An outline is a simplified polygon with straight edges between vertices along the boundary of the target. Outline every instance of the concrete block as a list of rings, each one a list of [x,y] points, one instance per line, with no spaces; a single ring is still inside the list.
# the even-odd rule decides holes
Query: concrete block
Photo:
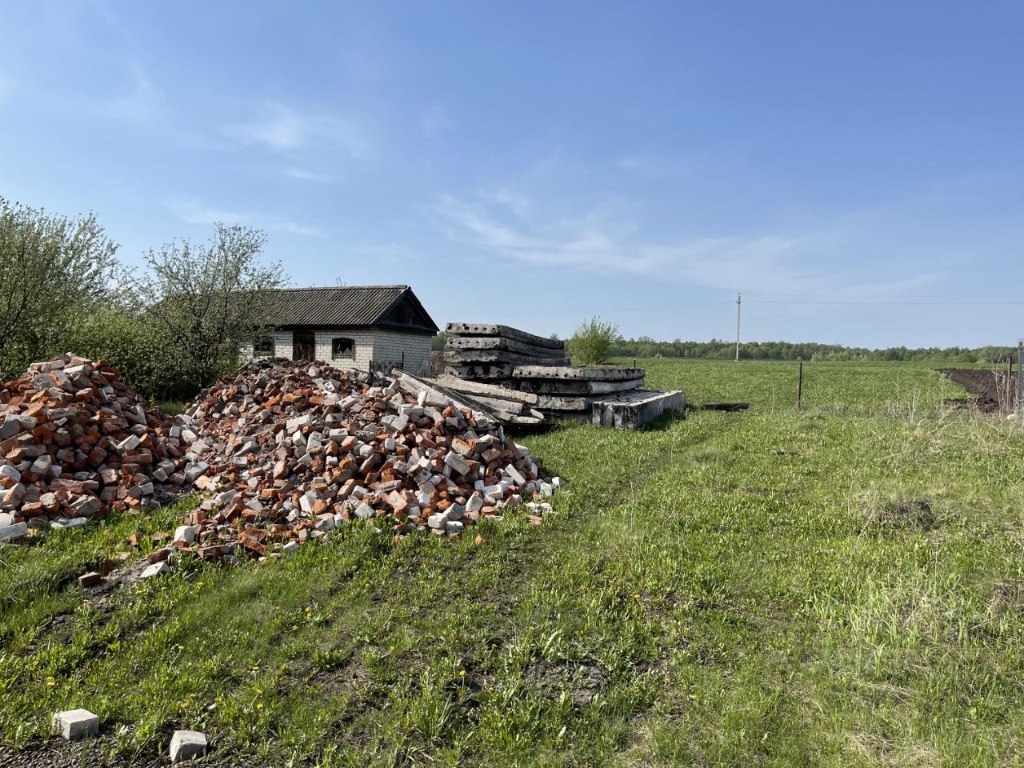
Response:
[[[591,414],[593,424],[597,426],[607,426],[625,430],[640,429],[667,410],[683,410],[685,406],[685,398],[683,393],[679,391],[664,392],[648,391],[639,391],[625,395],[593,403]]]
[[[15,539],[27,535],[28,531],[28,525],[24,522],[23,522],[10,525],[0,528],[0,541]]]
[[[141,574],[139,578],[150,578],[169,572],[171,569],[169,565],[166,561],[160,561],[148,566]]]
[[[189,730],[176,730],[173,735],[170,744],[170,758],[173,765],[183,761],[203,756],[207,749],[207,739],[203,733]]]
[[[189,546],[193,544],[195,540],[195,529],[191,526],[183,525],[177,527],[174,534],[173,541],[176,542],[180,541]]]
[[[83,708],[59,712],[54,715],[53,721],[56,728],[58,728],[62,737],[68,740],[72,740],[99,734],[99,717]]]

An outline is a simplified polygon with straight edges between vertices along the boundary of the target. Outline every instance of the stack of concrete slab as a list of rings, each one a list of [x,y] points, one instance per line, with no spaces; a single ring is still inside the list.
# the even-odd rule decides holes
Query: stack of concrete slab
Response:
[[[496,417],[509,424],[535,424],[540,416],[589,420],[598,425],[636,430],[668,409],[682,410],[685,404],[683,394],[677,391],[667,393],[642,390],[645,373],[641,368],[610,366],[569,366],[563,343],[505,326],[489,324],[451,323],[447,327],[446,374],[433,380],[433,384],[448,392],[471,396],[476,403],[487,406]]]
[[[446,330],[448,337],[445,354],[446,373],[457,377],[471,380],[504,381],[510,380],[516,366],[566,366],[569,362],[565,352],[564,342],[535,335],[503,325],[468,323],[448,323]]]

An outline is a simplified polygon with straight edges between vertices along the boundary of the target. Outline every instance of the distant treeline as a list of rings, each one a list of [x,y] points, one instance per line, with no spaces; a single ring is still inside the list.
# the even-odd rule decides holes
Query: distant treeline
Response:
[[[989,346],[978,348],[948,347],[909,348],[901,346],[882,349],[872,349],[806,342],[802,343],[777,341],[773,342],[745,342],[740,345],[740,359],[811,361],[912,361],[946,363],[1003,363],[1010,354],[1016,359],[1017,347]],[[685,341],[656,341],[648,336],[635,339],[620,339],[612,344],[611,357],[646,358],[735,359],[735,341],[713,339],[707,342]],[[448,335],[443,332],[434,337],[432,349],[443,350]]]
[[[1003,363],[1010,354],[1016,356],[1016,347],[988,346],[974,349],[955,347],[906,348],[902,346],[883,349],[870,349],[827,344],[780,342],[747,342],[740,345],[740,359],[826,361],[917,361],[959,363]],[[735,342],[713,339],[707,342],[683,341],[656,341],[647,337],[618,341],[612,348],[612,356],[642,358],[653,357],[707,359],[735,359]]]

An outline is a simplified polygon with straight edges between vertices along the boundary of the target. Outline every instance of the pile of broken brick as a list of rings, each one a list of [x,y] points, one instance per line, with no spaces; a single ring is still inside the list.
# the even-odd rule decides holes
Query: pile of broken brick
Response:
[[[116,370],[109,365],[66,354],[53,360],[33,364],[23,376],[0,387],[0,541],[23,536],[32,528],[65,528],[85,524],[90,517],[102,518],[111,509],[139,509],[157,505],[168,499],[168,491],[183,487],[190,479],[182,469],[186,448],[173,421],[156,410],[147,408],[143,399],[122,383]]]
[[[254,362],[202,394],[180,418],[189,425],[182,434],[190,444],[186,457],[199,472],[194,485],[209,494],[175,533],[168,555],[175,549],[192,548],[205,558],[234,557],[240,547],[255,557],[293,549],[306,540],[321,538],[353,519],[371,519],[380,531],[398,535],[417,530],[456,535],[483,518],[501,519],[505,511],[524,504],[537,523],[550,504],[532,499],[552,495],[555,485],[542,480],[542,462],[504,436],[502,429],[483,414],[456,408],[449,400],[421,388],[413,393],[394,380],[359,372],[341,372],[325,364],[273,360]]]
[[[4,385],[0,393],[0,477],[2,508],[0,539],[24,535],[29,528],[77,526],[112,509],[148,507],[196,487],[205,496],[175,532],[171,545],[150,554],[147,576],[165,571],[170,554],[187,549],[207,559],[261,557],[291,551],[304,542],[332,536],[330,532],[354,519],[369,519],[379,531],[398,536],[418,530],[455,536],[484,518],[500,520],[507,511],[521,505],[533,522],[540,522],[559,480],[544,481],[541,461],[505,436],[500,425],[486,415],[402,375],[395,379],[359,372],[343,372],[320,363],[265,360],[252,363],[204,392],[174,420],[146,407],[110,367],[67,355],[32,367],[22,378]]]

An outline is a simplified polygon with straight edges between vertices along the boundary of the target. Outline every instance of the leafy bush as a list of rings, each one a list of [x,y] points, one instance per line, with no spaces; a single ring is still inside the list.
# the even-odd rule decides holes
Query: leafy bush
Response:
[[[617,326],[609,322],[602,322],[598,316],[593,316],[590,320],[586,320],[581,323],[567,343],[567,348],[574,363],[585,365],[602,363],[607,360],[614,344],[621,340],[621,335]]]
[[[120,370],[123,381],[148,399],[185,400],[195,394],[196,388],[180,373],[181,369],[174,350],[157,324],[147,317],[137,315],[115,306],[103,306],[90,313],[69,329],[62,340],[67,351],[96,360],[107,360]]]

